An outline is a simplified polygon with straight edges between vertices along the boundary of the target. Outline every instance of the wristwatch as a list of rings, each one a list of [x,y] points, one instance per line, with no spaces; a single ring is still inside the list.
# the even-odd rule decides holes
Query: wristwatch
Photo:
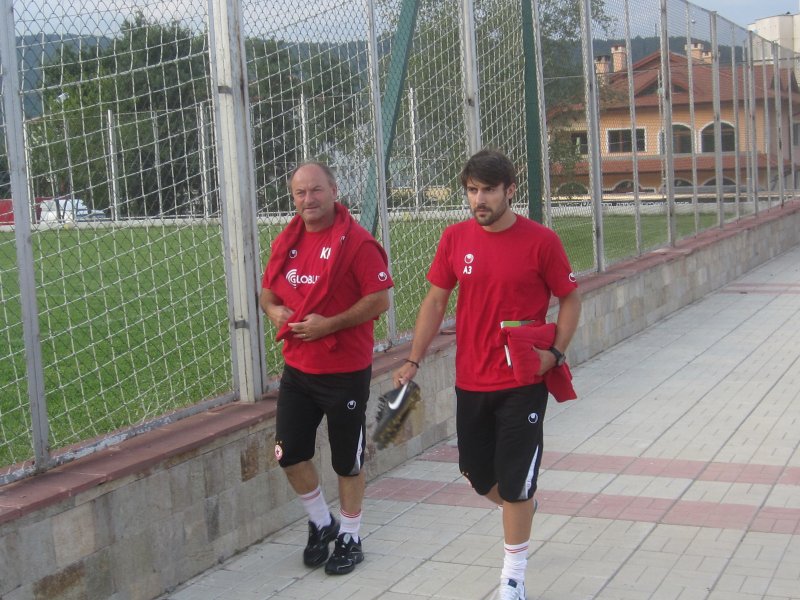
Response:
[[[566,360],[566,356],[554,346],[550,346],[549,351],[556,357],[556,366],[562,366]]]

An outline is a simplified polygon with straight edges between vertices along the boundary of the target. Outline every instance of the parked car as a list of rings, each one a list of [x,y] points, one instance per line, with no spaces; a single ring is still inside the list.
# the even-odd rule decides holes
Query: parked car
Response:
[[[91,221],[108,220],[108,215],[102,210],[90,209],[81,198],[61,197],[45,200],[40,203],[41,212],[39,217],[41,222],[59,222],[84,221]]]

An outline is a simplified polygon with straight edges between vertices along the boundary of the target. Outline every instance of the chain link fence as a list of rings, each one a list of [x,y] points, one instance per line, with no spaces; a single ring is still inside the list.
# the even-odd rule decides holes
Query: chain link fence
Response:
[[[603,271],[610,264],[781,204],[795,192],[797,179],[797,55],[682,0],[423,0],[278,0],[66,3],[2,0],[0,140],[0,483],[9,482],[178,418],[236,399],[253,400],[273,384],[282,362],[273,331],[257,314],[258,281],[273,239],[294,213],[285,177],[298,162],[312,158],[327,161],[337,173],[341,198],[387,248],[396,285],[390,312],[377,326],[378,349],[408,339],[426,284],[424,277],[443,227],[469,216],[457,176],[466,157],[484,145],[503,149],[521,168],[516,210],[537,215],[560,234],[577,272]]]

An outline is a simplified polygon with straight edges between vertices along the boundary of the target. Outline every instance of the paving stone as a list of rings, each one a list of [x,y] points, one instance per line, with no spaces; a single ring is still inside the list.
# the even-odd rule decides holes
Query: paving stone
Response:
[[[579,401],[549,405],[545,431],[545,449],[537,494],[540,503],[532,531],[526,580],[529,599],[555,600],[800,600],[800,368],[800,246],[756,269],[735,282],[662,319],[650,314],[654,325],[574,368],[575,386],[582,392]],[[438,599],[487,600],[495,592],[503,560],[502,512],[474,494],[458,472],[454,438],[393,469],[368,485],[362,524],[366,560],[350,575],[335,579],[301,564],[307,524],[298,507],[298,521],[166,596],[172,600],[240,599],[407,600]],[[209,454],[204,476],[187,472],[171,484],[172,494],[190,511],[200,482],[207,491],[219,491],[226,476],[241,475],[241,458]],[[199,536],[220,519],[236,519],[224,497],[217,493],[202,513],[187,512],[190,530]],[[686,277],[714,279],[714,271],[703,265],[677,273],[662,272],[644,285],[659,289],[665,277],[677,286]],[[602,308],[587,301],[584,317],[598,309],[628,314],[624,293]],[[613,320],[597,319],[598,332],[613,333]],[[37,540],[49,539],[51,528],[44,524],[34,533]],[[99,537],[107,537],[105,520],[94,517]],[[113,524],[114,532],[125,533],[124,522]],[[25,596],[15,590],[7,598],[14,600]]]

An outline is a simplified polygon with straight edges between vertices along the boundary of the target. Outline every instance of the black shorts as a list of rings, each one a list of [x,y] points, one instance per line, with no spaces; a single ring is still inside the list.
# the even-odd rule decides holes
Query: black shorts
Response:
[[[371,376],[371,366],[361,371],[331,374],[308,374],[286,365],[281,379],[277,404],[275,453],[281,467],[287,467],[312,459],[315,453],[316,432],[324,414],[327,418],[328,434],[334,471],[341,476],[357,476],[363,467],[366,441],[366,408],[370,390]]]
[[[479,495],[486,495],[496,483],[499,494],[504,501],[514,502],[529,500],[536,490],[543,445],[543,422],[547,403],[548,393],[546,386],[541,383],[492,392],[473,392],[456,388],[457,404],[457,430],[460,470]]]

